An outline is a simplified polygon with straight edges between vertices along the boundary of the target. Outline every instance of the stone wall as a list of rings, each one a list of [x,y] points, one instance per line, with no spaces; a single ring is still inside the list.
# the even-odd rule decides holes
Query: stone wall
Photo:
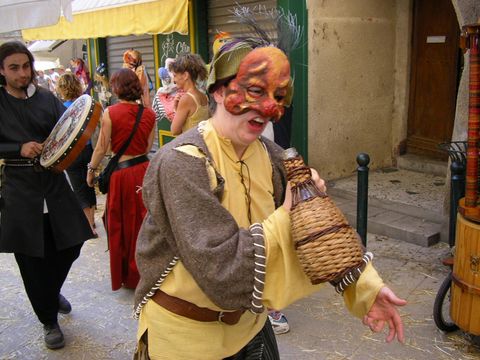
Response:
[[[309,111],[309,164],[318,169],[323,177],[327,179],[337,178],[351,175],[357,167],[355,159],[359,152],[367,152],[372,159],[371,168],[391,166],[394,148],[405,135],[406,129],[409,36],[410,0],[365,0],[361,1],[337,0],[309,0],[307,3],[309,15]]]

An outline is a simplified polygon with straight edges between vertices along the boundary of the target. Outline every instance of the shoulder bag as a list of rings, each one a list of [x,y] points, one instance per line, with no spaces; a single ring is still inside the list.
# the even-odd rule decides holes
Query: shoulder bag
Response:
[[[138,127],[143,111],[144,107],[140,103],[139,108],[137,113],[136,120],[132,131],[129,137],[123,145],[121,149],[111,158],[107,165],[96,179],[98,185],[99,191],[103,194],[107,194],[109,189],[109,185],[111,176],[117,167],[120,158],[123,154],[129,145]]]

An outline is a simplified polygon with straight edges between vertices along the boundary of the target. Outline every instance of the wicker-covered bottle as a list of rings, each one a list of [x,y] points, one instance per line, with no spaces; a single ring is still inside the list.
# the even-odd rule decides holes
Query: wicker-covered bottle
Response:
[[[294,148],[290,148],[284,151],[284,163],[287,173],[287,178],[292,184],[292,206],[290,214],[292,226],[292,236],[299,259],[304,271],[314,285],[316,284],[329,281],[335,283],[351,270],[362,266],[364,250],[357,233],[348,223],[344,215],[327,195],[318,189],[312,179],[310,168],[306,166],[302,158]]]

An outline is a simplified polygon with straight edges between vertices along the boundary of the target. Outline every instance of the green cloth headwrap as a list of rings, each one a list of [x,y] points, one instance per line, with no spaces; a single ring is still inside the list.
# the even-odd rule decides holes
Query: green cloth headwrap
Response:
[[[226,51],[219,50],[213,57],[209,67],[209,73],[206,87],[209,92],[211,88],[216,82],[235,76],[237,74],[240,64],[243,59],[253,48],[244,43],[238,43]],[[226,46],[230,46],[228,42]]]

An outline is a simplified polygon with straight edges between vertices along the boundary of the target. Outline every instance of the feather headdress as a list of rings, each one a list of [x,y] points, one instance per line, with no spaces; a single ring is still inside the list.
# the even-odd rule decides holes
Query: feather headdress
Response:
[[[256,48],[273,46],[278,48],[288,55],[293,49],[297,48],[300,44],[303,29],[297,23],[296,15],[282,9],[268,9],[263,5],[257,5],[252,8],[244,6],[237,6],[231,12],[235,22],[245,25],[250,31],[239,35],[230,35],[223,42],[220,48],[216,47],[209,68],[209,76],[207,82],[207,90],[211,90],[217,82],[234,77],[238,71],[239,65],[243,58],[251,51]],[[262,27],[262,23],[275,24],[269,29]]]
[[[283,51],[288,55],[291,51],[299,46],[303,30],[301,26],[297,24],[297,19],[295,15],[280,8],[267,9],[264,5],[257,5],[252,8],[244,6],[236,6],[231,12],[234,20],[244,25],[249,28],[250,33],[235,38],[241,41],[250,44],[252,48],[270,46],[275,46]],[[271,23],[275,25],[272,30],[262,28],[259,20],[263,20],[263,23]]]

